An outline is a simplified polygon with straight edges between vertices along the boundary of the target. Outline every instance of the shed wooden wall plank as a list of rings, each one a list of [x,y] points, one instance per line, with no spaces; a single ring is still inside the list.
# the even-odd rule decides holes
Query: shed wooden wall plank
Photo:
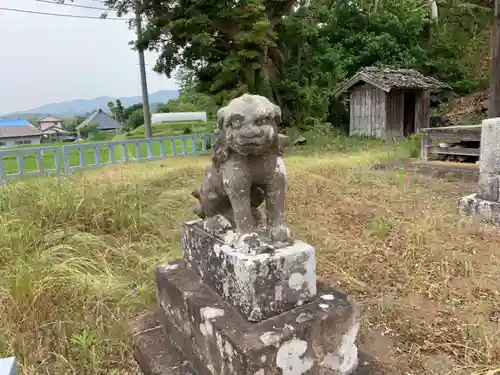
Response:
[[[398,137],[403,135],[403,129],[404,107],[404,97],[403,90],[397,89],[392,89],[387,96],[387,137],[391,138],[394,137]]]
[[[429,125],[430,100],[430,94],[428,90],[423,90],[425,91],[420,91],[416,92],[416,98],[415,121],[415,130],[417,131],[420,129],[427,128]]]
[[[362,135],[379,138],[385,138],[385,133],[386,121],[387,117],[386,104],[386,93],[373,86],[368,85],[356,86],[350,93],[351,101],[350,108],[351,112],[350,119],[350,135]]]

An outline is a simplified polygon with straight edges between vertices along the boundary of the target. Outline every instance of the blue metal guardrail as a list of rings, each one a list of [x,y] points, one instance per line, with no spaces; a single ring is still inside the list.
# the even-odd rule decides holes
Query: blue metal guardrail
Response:
[[[17,373],[15,357],[11,357],[7,358],[0,358],[0,375],[17,375]]]
[[[48,174],[61,175],[70,175],[73,171],[90,168],[97,168],[112,164],[159,160],[171,157],[205,154],[209,151],[213,142],[214,134],[192,134],[157,138],[141,139],[105,142],[85,143],[76,143],[62,146],[54,146],[0,150],[0,184],[8,179],[13,178],[44,175]]]

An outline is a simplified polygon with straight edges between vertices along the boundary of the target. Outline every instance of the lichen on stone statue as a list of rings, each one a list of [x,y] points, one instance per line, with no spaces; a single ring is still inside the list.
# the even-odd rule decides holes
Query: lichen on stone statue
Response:
[[[202,185],[193,191],[192,195],[200,201],[194,211],[203,220],[204,229],[210,233],[220,235],[234,230],[233,243],[234,247],[250,249],[250,252],[261,252],[266,245],[282,244],[287,245],[292,243],[292,237],[284,219],[285,192],[287,184],[283,153],[284,148],[290,144],[290,139],[286,136],[278,133],[278,126],[281,122],[281,110],[265,97],[245,94],[229,102],[230,103],[217,112],[218,126],[215,144],[212,148],[212,165],[206,169]],[[258,207],[265,201],[266,221],[265,226]]]

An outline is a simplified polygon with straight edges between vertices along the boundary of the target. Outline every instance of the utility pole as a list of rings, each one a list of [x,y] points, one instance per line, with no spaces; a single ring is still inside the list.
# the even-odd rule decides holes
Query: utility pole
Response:
[[[142,92],[143,110],[144,116],[145,134],[146,138],[152,138],[151,121],[151,115],[150,110],[147,83],[146,69],[145,64],[144,52],[142,48],[138,48],[139,63],[140,71],[140,75]],[[136,28],[137,38],[138,40],[142,32],[141,17],[140,4],[139,0],[135,0],[135,8]]]
[[[495,0],[494,22],[493,24],[491,38],[491,76],[489,97],[488,110],[488,118],[495,118],[500,117],[500,0]]]

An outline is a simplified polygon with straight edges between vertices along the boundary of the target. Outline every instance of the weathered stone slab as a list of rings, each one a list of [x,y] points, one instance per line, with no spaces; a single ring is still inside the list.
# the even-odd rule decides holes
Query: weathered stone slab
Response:
[[[481,140],[480,147],[480,173],[500,174],[500,118],[491,118],[482,120]]]
[[[178,347],[167,340],[158,321],[156,312],[151,312],[140,316],[132,322],[133,343],[136,360],[141,370],[144,375],[198,375],[191,367],[188,361]]]
[[[482,121],[481,134],[481,150],[479,163],[480,171],[478,186],[475,194],[462,197],[459,203],[459,214],[466,216],[476,216],[483,220],[497,225],[500,224],[500,189],[499,185],[500,173],[500,118],[490,118]]]
[[[486,173],[481,173],[479,178],[477,194],[477,198],[485,200],[497,202],[499,199],[499,176],[494,174]]]
[[[489,222],[493,224],[500,224],[500,203],[497,201],[491,201],[478,198],[477,194],[470,194],[472,195],[465,196],[460,199],[459,206],[459,214],[466,216],[476,216],[484,221]]]
[[[253,255],[243,253],[232,247],[219,238],[212,235],[203,230],[201,221],[185,222],[181,235],[181,247],[184,259],[189,267],[201,276],[202,280],[241,312],[248,320],[256,322],[274,316],[303,304],[313,299],[316,295],[316,270],[315,249],[311,246],[298,240],[291,246],[279,248],[270,253]]]
[[[160,321],[167,337],[179,347],[199,375],[343,375],[352,374],[358,364],[358,350],[356,344],[359,327],[359,312],[353,303],[343,294],[318,284],[318,297],[312,301],[278,316],[256,323],[249,322],[234,308],[211,288],[201,280],[199,276],[182,261],[157,266],[156,279]]]

